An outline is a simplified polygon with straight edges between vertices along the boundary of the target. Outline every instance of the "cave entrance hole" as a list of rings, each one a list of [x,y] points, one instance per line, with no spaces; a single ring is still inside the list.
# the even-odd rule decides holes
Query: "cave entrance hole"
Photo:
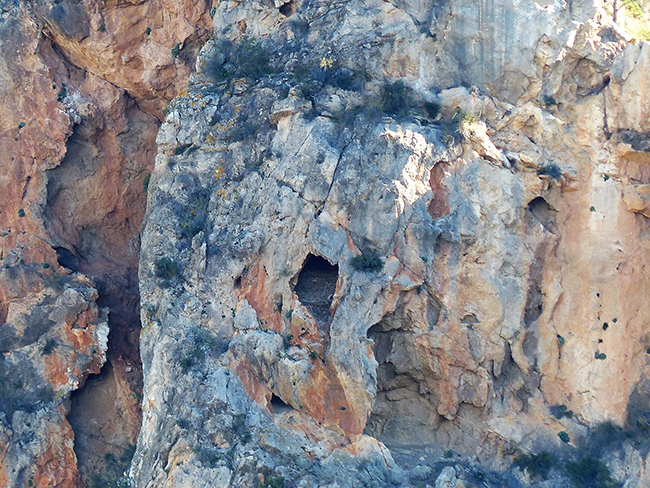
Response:
[[[284,402],[278,395],[272,394],[270,402],[270,409],[272,413],[277,414],[281,414],[290,412],[294,410],[291,406]]]
[[[294,290],[300,301],[307,309],[315,320],[323,338],[329,337],[329,329],[332,319],[331,307],[338,279],[338,265],[333,265],[322,257],[309,254],[301,270]]]

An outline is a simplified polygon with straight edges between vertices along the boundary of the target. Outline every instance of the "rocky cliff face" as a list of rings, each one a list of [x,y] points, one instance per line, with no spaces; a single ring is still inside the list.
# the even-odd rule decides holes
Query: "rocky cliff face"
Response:
[[[143,239],[140,273],[143,309],[144,420],[132,471],[137,486],[174,486],[214,476],[223,485],[242,486],[279,477],[301,486],[405,483],[394,459],[419,453],[425,444],[467,455],[501,471],[516,451],[552,451],[559,459],[573,456],[571,448],[597,442],[589,429],[605,421],[644,430],[647,407],[647,350],[645,283],[645,77],[647,43],[633,43],[592,4],[509,6],[457,1],[445,4],[292,2],[271,7],[243,1],[217,10],[214,39],[205,46],[187,96],[176,99],[160,132]],[[621,462],[609,462],[615,478],[637,487],[648,482],[640,456],[627,448]],[[583,453],[580,463],[599,462]],[[497,476],[488,483],[511,482]]]
[[[130,473],[132,486],[564,486],[625,481],[627,488],[648,486],[650,475],[645,469],[649,411],[646,272],[649,207],[647,73],[650,44],[629,39],[592,1],[514,5],[504,2],[257,2],[218,4],[32,2],[3,4],[1,86],[5,176],[1,207],[3,274],[0,285],[3,409],[0,443],[0,486],[75,486],[118,482],[140,431]],[[147,205],[140,245],[139,234],[148,186]],[[139,384],[139,350],[145,383]]]
[[[82,486],[95,474],[96,480],[120,477],[140,428],[141,370],[139,354],[139,299],[138,284],[139,234],[145,206],[146,185],[156,152],[155,140],[164,106],[185,87],[199,46],[209,33],[209,5],[201,3],[167,5],[162,2],[0,2],[0,130],[0,260],[0,343],[4,415],[0,445],[0,486]],[[82,393],[70,394],[84,385],[87,375],[99,373],[106,358],[108,362],[98,377],[91,377]],[[79,480],[77,464],[84,475]]]

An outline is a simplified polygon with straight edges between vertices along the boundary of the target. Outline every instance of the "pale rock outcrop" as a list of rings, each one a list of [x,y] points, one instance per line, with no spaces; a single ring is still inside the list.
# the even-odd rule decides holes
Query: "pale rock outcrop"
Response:
[[[215,15],[215,40],[207,43],[187,95],[175,100],[158,136],[159,151],[149,196],[140,267],[143,310],[144,419],[132,472],[137,486],[176,486],[180,475],[200,479],[201,471],[224,486],[247,486],[254,478],[279,477],[307,486],[358,486],[369,481],[397,485],[406,482],[385,447],[435,445],[460,451],[499,469],[514,452],[548,450],[571,457],[571,447],[589,442],[589,428],[605,420],[632,425],[647,412],[646,332],[645,220],[627,187],[645,182],[644,43],[632,46],[591,2],[575,4],[487,5],[459,0],[441,6],[415,3],[289,3],[279,9],[249,1],[224,5]],[[644,471],[631,454],[625,464],[609,467],[630,486],[643,486]],[[378,470],[372,473],[359,469],[361,444]],[[448,473],[435,485],[472,483]],[[413,90],[385,83],[400,78]],[[506,483],[506,475],[485,482]]]
[[[314,1],[171,2],[7,1],[0,4],[0,258],[0,334],[3,412],[0,416],[0,486],[82,486],[136,437],[139,419],[138,311],[142,318],[143,416],[132,473],[134,486],[529,486],[568,486],[566,461],[599,458],[627,488],[649,485],[642,439],[649,425],[647,263],[648,250],[648,43],[631,41],[592,1],[519,3],[452,0],[448,2]],[[545,482],[528,470],[509,467],[515,454],[548,450],[558,461]],[[70,411],[70,395],[109,358],[110,366],[71,402],[93,410],[86,414]],[[184,90],[201,46],[209,37],[187,91],[163,113],[164,104]],[[139,234],[148,175],[152,171],[141,256]],[[610,437],[597,437],[603,420],[626,426],[627,435],[604,423]],[[105,433],[95,438],[83,430],[94,421]],[[109,393],[115,392],[115,404],[99,413]],[[603,457],[605,447],[621,454]]]

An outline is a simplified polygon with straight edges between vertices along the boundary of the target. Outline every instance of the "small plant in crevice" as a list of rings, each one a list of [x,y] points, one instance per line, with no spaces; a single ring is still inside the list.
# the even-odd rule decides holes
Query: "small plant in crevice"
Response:
[[[562,172],[560,168],[557,164],[553,163],[549,163],[549,164],[542,166],[537,172],[538,175],[543,176],[547,176],[553,179],[558,180],[562,177]]]
[[[548,407],[551,413],[556,419],[569,418],[569,419],[573,418],[574,413],[570,410],[568,410],[566,405],[555,405]]]
[[[542,100],[543,100],[543,103],[547,108],[553,106],[557,106],[558,104],[554,97],[550,95],[545,95]]]
[[[276,474],[270,474],[265,477],[264,482],[260,482],[259,488],[285,488],[285,482],[284,478],[280,475]]]
[[[179,56],[181,48],[181,43],[179,42],[173,46],[171,50],[171,54],[173,58],[177,58]]]
[[[25,210],[22,208],[21,207],[18,211],[18,217],[22,218],[25,217]]]
[[[62,82],[62,87],[58,93],[57,96],[57,101],[62,102],[67,96],[67,92],[66,85],[63,83]]]
[[[143,179],[143,192],[146,194],[148,191],[149,184],[151,179],[151,173],[146,173],[146,174]]]
[[[449,147],[464,140],[468,126],[471,124],[476,123],[479,119],[475,116],[467,112],[461,108],[456,108],[450,118],[443,120],[441,125],[443,133],[442,136],[442,142]]]
[[[104,453],[104,472],[91,474],[91,488],[118,488],[123,487],[125,488],[129,486],[129,482],[124,474],[130,464],[136,449],[135,445],[129,444],[118,457],[111,452]]]
[[[368,272],[380,272],[383,268],[384,263],[380,256],[376,252],[372,251],[368,251],[358,256],[353,257],[350,262],[351,267],[357,271]]]
[[[619,488],[621,484],[614,481],[611,476],[611,472],[603,462],[595,458],[588,456],[584,456],[575,462],[570,462],[566,464],[565,468],[569,477],[573,482],[576,488]]]
[[[225,352],[228,348],[228,342],[220,340],[216,337],[208,330],[204,328],[198,327],[189,332],[188,337],[189,348],[185,348],[179,361],[182,372],[185,374],[201,364],[206,357],[211,354],[219,355]]]
[[[46,341],[41,350],[42,355],[48,355],[52,353],[57,345],[55,340],[51,338],[47,338]]]
[[[188,204],[180,206],[178,213],[180,225],[180,229],[179,233],[181,238],[191,239],[204,229],[206,225],[207,215],[207,208],[209,201],[209,196],[203,192],[195,192],[188,200]]]
[[[409,108],[413,106],[414,102],[412,90],[402,80],[398,80],[392,83],[390,82],[385,82],[381,88],[380,103],[381,110],[385,113],[392,116],[401,117],[405,116],[408,112]]]
[[[550,470],[554,464],[554,460],[550,453],[546,452],[542,452],[538,454],[526,454],[516,457],[513,464],[521,469],[529,472],[533,476],[540,477],[545,480],[548,476]]]
[[[262,41],[247,37],[236,43],[222,41],[219,54],[208,63],[205,74],[213,79],[215,83],[219,83],[232,80],[236,78],[246,78],[254,84],[263,77],[275,73],[271,61],[273,54]]]
[[[176,278],[180,277],[181,272],[180,267],[173,259],[167,257],[163,257],[163,258],[156,260],[154,264],[155,268],[155,276],[163,280],[161,286],[164,288],[168,288],[171,284],[172,280]]]
[[[601,360],[605,360],[607,357],[605,353],[601,353],[597,351],[595,354],[595,359]]]
[[[568,443],[570,442],[570,438],[569,434],[565,431],[562,431],[558,433],[558,436],[563,443]]]

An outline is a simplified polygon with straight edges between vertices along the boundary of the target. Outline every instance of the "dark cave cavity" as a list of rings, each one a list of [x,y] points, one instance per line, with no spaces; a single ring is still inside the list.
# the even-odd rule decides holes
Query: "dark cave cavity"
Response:
[[[300,301],[314,318],[322,337],[327,339],[332,319],[331,307],[337,284],[339,271],[337,263],[333,265],[322,257],[309,254],[306,259],[300,272],[294,290]]]

